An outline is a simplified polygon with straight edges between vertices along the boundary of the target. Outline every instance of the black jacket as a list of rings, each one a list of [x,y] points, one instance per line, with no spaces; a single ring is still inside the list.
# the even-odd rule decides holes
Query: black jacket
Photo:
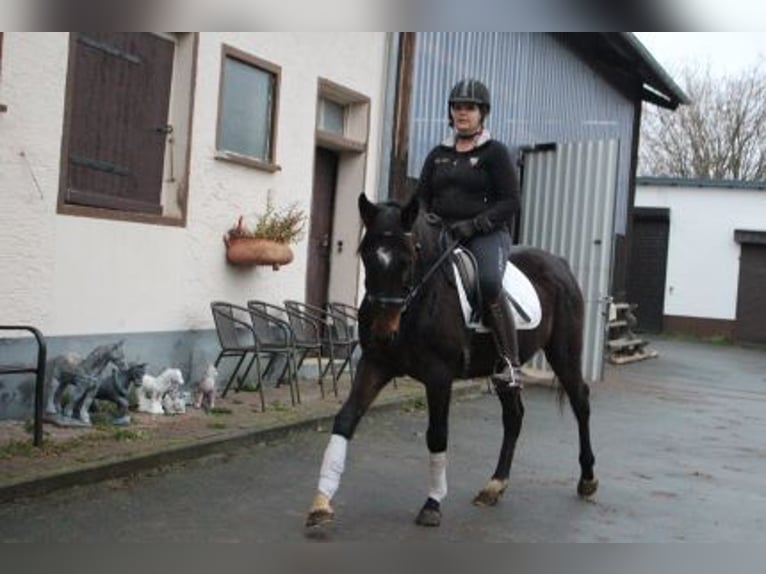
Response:
[[[459,152],[452,146],[438,145],[429,154],[422,169],[417,192],[422,208],[435,213],[448,222],[473,218],[481,215],[486,216],[495,228],[508,227],[520,207],[520,195],[518,178],[506,146],[501,142],[490,139],[469,152]]]

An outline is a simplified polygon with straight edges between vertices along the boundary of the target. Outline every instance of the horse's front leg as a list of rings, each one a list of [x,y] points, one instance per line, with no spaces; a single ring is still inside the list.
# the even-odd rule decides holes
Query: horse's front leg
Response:
[[[427,383],[426,387],[429,421],[426,437],[428,449],[430,454],[429,467],[429,488],[427,500],[416,517],[416,525],[432,527],[439,526],[441,521],[441,502],[446,497],[447,491],[446,469],[447,461],[446,455],[448,440],[448,421],[451,392],[451,381],[444,381]]]
[[[503,438],[501,450],[495,472],[482,490],[478,493],[473,502],[478,506],[495,506],[507,488],[510,471],[516,444],[521,430],[524,411],[521,395],[521,385],[498,384],[495,389],[502,406]]]
[[[389,370],[361,358],[349,395],[335,418],[331,438],[325,451],[321,468],[317,492],[313,500],[306,522],[306,528],[313,528],[330,523],[335,518],[331,502],[339,487],[342,474],[344,470],[348,443],[352,438],[358,423],[380,391],[392,377]]]

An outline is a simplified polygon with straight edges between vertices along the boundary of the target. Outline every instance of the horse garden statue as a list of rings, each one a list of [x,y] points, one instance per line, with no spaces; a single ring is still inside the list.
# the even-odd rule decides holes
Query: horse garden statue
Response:
[[[95,399],[112,402],[117,405],[118,412],[111,424],[119,426],[130,424],[129,407],[129,392],[131,385],[138,386],[142,384],[142,379],[146,372],[146,363],[131,363],[125,367],[119,367],[113,368],[111,373],[101,378]]]
[[[318,488],[305,523],[311,530],[332,522],[334,516],[331,501],[338,488],[344,468],[348,443],[365,412],[384,386],[395,377],[408,375],[424,383],[428,409],[427,447],[430,453],[429,494],[415,521],[422,526],[439,526],[441,519],[441,503],[447,493],[446,468],[448,416],[453,379],[490,376],[498,359],[491,335],[467,328],[454,272],[448,263],[454,245],[443,245],[448,236],[436,221],[419,212],[418,202],[413,199],[403,207],[393,202],[372,203],[361,193],[358,204],[365,231],[359,250],[365,271],[365,295],[358,314],[362,352],[349,396],[334,419],[332,434],[321,465]],[[590,442],[589,420],[590,416],[589,389],[582,376],[581,360],[584,305],[580,288],[565,259],[538,249],[515,247],[509,260],[529,279],[539,299],[541,313],[536,327],[518,331],[520,360],[522,364],[542,349],[573,409],[578,425],[580,476],[576,491],[584,498],[595,494],[598,484],[593,469],[595,461]],[[473,500],[479,506],[495,506],[507,487],[512,460],[524,413],[520,386],[508,384],[494,388],[502,406],[503,439],[495,472]]]
[[[51,360],[46,366],[45,386],[47,398],[44,417],[47,421],[62,426],[91,426],[89,411],[100,385],[99,376],[110,363],[121,369],[126,368],[123,346],[123,340],[113,344],[105,344],[96,348],[84,358],[74,353],[61,355]]]

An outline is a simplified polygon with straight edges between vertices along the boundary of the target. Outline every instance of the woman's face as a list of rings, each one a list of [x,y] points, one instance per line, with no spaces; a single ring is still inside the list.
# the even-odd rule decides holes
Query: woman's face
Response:
[[[459,134],[468,135],[472,135],[479,131],[481,123],[481,113],[478,105],[474,103],[455,103],[450,106],[450,111],[455,129]]]

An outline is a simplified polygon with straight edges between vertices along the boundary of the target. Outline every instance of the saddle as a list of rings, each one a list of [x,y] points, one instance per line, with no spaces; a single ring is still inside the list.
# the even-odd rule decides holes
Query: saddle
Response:
[[[479,332],[486,332],[490,330],[483,324],[481,316],[482,303],[478,286],[478,276],[476,263],[472,254],[467,250],[458,246],[452,253],[452,265],[457,289],[466,326],[471,330]],[[526,275],[509,260],[503,278],[503,285],[505,296],[509,299],[514,316],[517,330],[530,330],[536,328],[539,324],[542,316],[540,301],[536,290]]]

